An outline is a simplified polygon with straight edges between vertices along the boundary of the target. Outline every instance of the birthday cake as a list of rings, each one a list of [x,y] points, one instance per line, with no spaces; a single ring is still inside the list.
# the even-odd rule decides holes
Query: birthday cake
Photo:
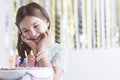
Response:
[[[53,72],[51,68],[47,67],[25,67],[27,68],[23,67],[17,67],[19,68],[14,68],[10,69],[6,68],[0,68],[0,80],[52,80]]]

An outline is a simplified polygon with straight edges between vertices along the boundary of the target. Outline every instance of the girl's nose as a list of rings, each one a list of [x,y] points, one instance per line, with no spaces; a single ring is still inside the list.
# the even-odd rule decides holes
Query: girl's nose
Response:
[[[33,29],[31,29],[31,33],[30,37],[32,38],[36,38],[35,37],[37,34],[37,32]]]

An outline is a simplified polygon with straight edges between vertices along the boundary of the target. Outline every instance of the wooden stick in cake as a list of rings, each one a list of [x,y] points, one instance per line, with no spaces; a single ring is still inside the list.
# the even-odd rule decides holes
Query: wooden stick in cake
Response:
[[[28,66],[28,58],[26,50],[25,52],[25,57],[27,58],[24,58],[24,61],[26,65],[27,68]]]
[[[19,66],[21,60],[21,57],[19,55],[17,49],[16,51],[16,67],[20,67]]]
[[[32,67],[34,67],[35,61],[35,57],[32,51],[30,52],[31,56],[30,60]]]
[[[10,66],[10,69],[13,68],[14,59],[13,56],[12,49],[10,52],[9,62]]]

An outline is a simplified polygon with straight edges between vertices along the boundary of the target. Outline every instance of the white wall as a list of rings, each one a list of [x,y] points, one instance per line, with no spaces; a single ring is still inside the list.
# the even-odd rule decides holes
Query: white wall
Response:
[[[98,50],[85,50],[73,51],[69,51],[72,53],[69,53],[69,57],[68,70],[66,74],[65,75],[64,80],[120,80],[120,49],[114,49],[104,50],[100,49]]]
[[[10,54],[10,49],[13,49],[14,41],[15,40],[13,40],[15,36],[12,34],[14,33],[13,30],[13,24],[14,24],[13,20],[14,22],[13,18],[14,19],[13,15],[14,17],[13,8],[14,10],[13,6],[13,2],[10,0],[0,0],[0,67],[8,67],[9,66],[8,62],[8,58]]]

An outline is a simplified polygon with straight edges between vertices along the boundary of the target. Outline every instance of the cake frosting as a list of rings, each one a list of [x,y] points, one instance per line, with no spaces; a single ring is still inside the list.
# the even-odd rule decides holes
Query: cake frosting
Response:
[[[0,68],[0,80],[52,80],[53,72],[51,68],[47,67],[20,67],[16,68],[10,68],[12,69],[4,68]]]

